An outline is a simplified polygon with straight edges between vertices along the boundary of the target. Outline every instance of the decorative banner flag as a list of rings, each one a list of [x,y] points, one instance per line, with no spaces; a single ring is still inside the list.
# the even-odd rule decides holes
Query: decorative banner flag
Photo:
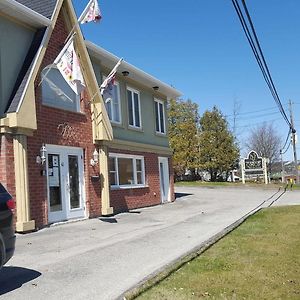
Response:
[[[102,17],[98,2],[97,0],[90,0],[88,4],[81,15],[78,20],[78,22],[82,24],[87,23],[92,21],[96,22],[100,21]]]
[[[100,91],[101,95],[103,95],[106,89],[110,87],[114,84],[115,77],[117,70],[118,66],[119,67],[123,60],[123,58],[121,58],[115,66],[107,77],[103,82],[100,87]]]
[[[78,96],[85,87],[85,85],[80,67],[79,61],[74,48],[74,42],[73,40],[74,34],[66,44],[60,53],[55,60],[54,63],[66,81],[75,93],[76,93]]]

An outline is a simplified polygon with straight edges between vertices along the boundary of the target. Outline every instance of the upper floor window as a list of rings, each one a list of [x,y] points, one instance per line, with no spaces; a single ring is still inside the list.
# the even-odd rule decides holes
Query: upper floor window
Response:
[[[111,122],[120,124],[121,122],[121,115],[120,94],[120,88],[119,83],[115,81],[114,84],[110,84],[105,90],[103,96],[103,97],[109,118]],[[105,77],[104,76],[103,81],[107,78]]]
[[[164,134],[166,133],[165,126],[165,117],[164,102],[159,100],[155,99],[154,103],[155,105],[155,120],[156,132],[159,133]]]
[[[129,122],[129,126],[136,128],[141,128],[141,116],[140,97],[140,92],[131,88],[127,88],[128,108],[128,114]]]
[[[80,95],[77,95],[71,88],[65,80],[58,69],[54,66],[47,66],[42,72],[42,79],[43,77],[42,86],[42,103],[50,106],[67,110],[76,112],[80,112]]]

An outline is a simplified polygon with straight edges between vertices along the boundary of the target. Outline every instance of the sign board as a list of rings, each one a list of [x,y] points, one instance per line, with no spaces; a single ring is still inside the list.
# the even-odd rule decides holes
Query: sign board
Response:
[[[251,151],[248,155],[248,158],[245,159],[245,168],[246,172],[248,170],[254,171],[255,170],[260,170],[260,172],[263,168],[263,165],[262,158],[258,157],[257,153],[255,151]]]
[[[245,182],[245,176],[251,177],[260,176],[264,176],[266,185],[268,183],[267,172],[267,163],[268,159],[266,158],[259,157],[257,153],[254,150],[250,151],[247,157],[241,160],[242,181],[244,184]]]

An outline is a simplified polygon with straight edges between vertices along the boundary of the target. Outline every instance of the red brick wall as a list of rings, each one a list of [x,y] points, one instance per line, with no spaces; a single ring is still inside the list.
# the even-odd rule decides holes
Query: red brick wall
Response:
[[[87,99],[87,95],[85,92],[81,97],[81,113],[70,112],[65,110],[49,107],[42,104],[41,86],[37,86],[41,79],[38,75],[35,83],[37,122],[37,130],[32,137],[28,137],[28,155],[29,177],[29,188],[31,208],[31,218],[35,220],[38,228],[48,223],[47,185],[46,176],[42,176],[41,172],[44,167],[36,164],[36,156],[39,154],[42,144],[49,144],[78,147],[82,148],[84,152],[84,168],[85,178],[86,204],[88,215],[92,217],[100,215],[101,211],[100,190],[100,186],[99,182],[91,182],[91,176],[98,174],[97,166],[94,168],[90,166],[90,159],[95,148],[93,144],[92,131],[91,111]],[[40,71],[49,64],[52,64],[62,48],[68,33],[65,28],[65,24],[61,13],[60,15],[49,42],[49,44]],[[66,122],[70,129],[69,134],[63,135],[58,126]]]
[[[143,188],[123,189],[112,189],[110,196],[111,201],[111,205],[114,209],[114,213],[123,211],[127,211],[131,209],[161,204],[159,171],[158,158],[160,155],[154,153],[123,151],[116,149],[111,148],[109,153],[119,153],[133,155],[137,155],[144,156],[145,168],[146,183],[147,187]],[[173,172],[170,165],[170,177],[171,183],[170,188],[171,192],[171,196],[172,202],[174,199],[174,195]]]

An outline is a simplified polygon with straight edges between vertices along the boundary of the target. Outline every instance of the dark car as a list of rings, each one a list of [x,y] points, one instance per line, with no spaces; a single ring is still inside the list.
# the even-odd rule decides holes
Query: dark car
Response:
[[[13,223],[14,215],[15,203],[11,195],[7,191],[0,182],[0,268],[13,256],[15,248],[15,238],[14,221]]]

